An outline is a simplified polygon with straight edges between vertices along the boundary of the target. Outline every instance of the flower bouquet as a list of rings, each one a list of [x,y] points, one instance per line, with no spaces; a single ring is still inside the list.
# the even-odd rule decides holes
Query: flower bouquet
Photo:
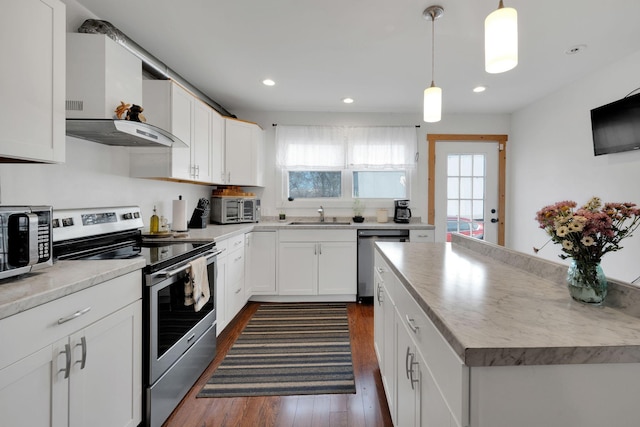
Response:
[[[603,254],[622,249],[620,245],[621,240],[632,235],[640,224],[640,211],[634,203],[602,203],[598,197],[593,197],[583,206],[576,209],[577,205],[574,201],[562,201],[543,208],[535,214],[540,227],[548,233],[551,241],[561,245],[563,253],[559,255],[561,259],[571,258],[572,262],[568,272],[567,280],[570,293],[573,298],[583,302],[598,304],[603,302],[607,292],[607,281],[600,265]],[[534,248],[535,253],[539,250]]]

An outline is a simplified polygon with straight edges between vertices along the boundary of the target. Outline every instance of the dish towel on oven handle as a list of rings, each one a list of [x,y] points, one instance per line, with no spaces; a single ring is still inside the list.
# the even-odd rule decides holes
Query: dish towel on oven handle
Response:
[[[186,306],[193,305],[196,312],[200,310],[208,301],[210,298],[210,292],[208,275],[207,270],[207,262],[205,257],[199,257],[189,263],[188,276],[186,281],[185,279],[185,287],[184,291],[185,297],[184,305]]]

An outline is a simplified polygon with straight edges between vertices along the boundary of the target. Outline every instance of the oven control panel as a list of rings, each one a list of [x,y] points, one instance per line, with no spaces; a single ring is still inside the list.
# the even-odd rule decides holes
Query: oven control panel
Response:
[[[144,226],[140,207],[136,206],[123,206],[121,207],[112,207],[80,209],[54,210],[52,224],[54,242],[121,231],[140,229]]]

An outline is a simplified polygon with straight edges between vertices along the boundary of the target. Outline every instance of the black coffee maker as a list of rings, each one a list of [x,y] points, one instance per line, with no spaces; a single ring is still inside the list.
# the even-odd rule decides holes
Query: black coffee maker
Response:
[[[411,211],[409,208],[409,199],[396,199],[395,202],[394,218],[394,222],[399,223],[409,223],[411,216]]]

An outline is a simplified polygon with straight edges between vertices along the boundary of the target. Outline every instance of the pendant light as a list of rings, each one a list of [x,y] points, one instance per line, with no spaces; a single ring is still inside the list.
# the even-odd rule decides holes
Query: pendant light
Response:
[[[435,20],[442,16],[445,10],[440,6],[431,6],[423,11],[423,17],[428,20],[432,20],[432,77],[431,86],[424,90],[424,95],[423,118],[425,122],[437,122],[441,120],[442,98],[442,89],[436,86],[434,82],[435,56]]]
[[[518,63],[518,42],[517,11],[513,8],[505,8],[503,4],[503,0],[500,0],[498,9],[488,15],[485,21],[485,70],[489,73],[501,73],[513,69]]]

